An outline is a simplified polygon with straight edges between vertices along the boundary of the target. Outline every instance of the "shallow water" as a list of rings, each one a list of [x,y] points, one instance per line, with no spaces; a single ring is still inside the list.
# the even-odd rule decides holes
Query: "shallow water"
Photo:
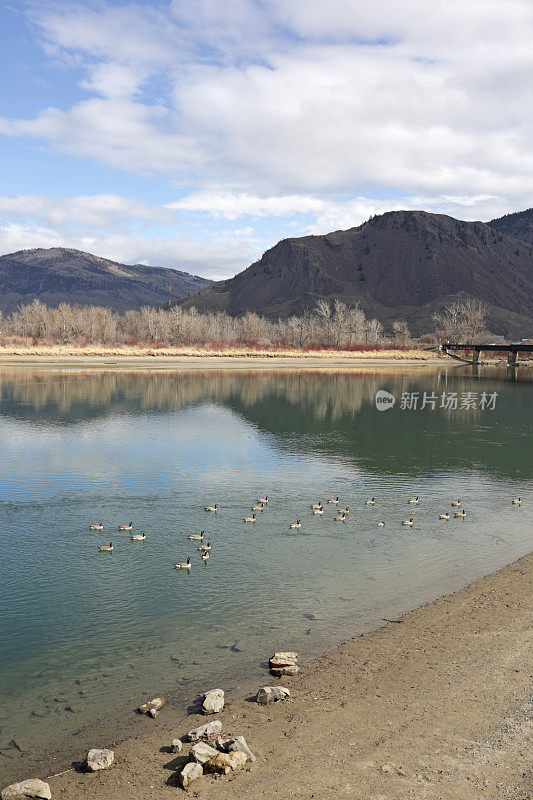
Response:
[[[305,659],[412,607],[460,587],[531,550],[532,460],[532,373],[480,368],[475,376],[469,368],[450,366],[445,369],[403,368],[352,373],[48,371],[0,368],[0,544],[3,552],[0,615],[0,774],[23,778],[30,763],[60,764],[83,752],[84,746],[123,735],[131,724],[141,731],[151,722],[133,716],[133,708],[147,698],[163,692],[174,706],[187,707],[200,689],[219,683],[228,690],[265,675],[265,659],[273,649],[297,649]],[[495,409],[439,409],[442,392],[497,394]],[[436,393],[436,409],[405,410],[400,407],[401,392]],[[309,504],[336,496],[351,509],[346,523],[333,521],[335,507],[328,504],[322,517],[312,515]],[[205,565],[187,535],[204,529],[213,555]],[[398,398],[393,409],[380,413],[373,402],[377,389],[386,389]],[[462,499],[468,518],[439,521],[456,496]],[[256,499],[267,494],[270,502],[255,524],[244,523]],[[134,542],[116,527],[132,520],[135,533],[147,531],[146,542]],[[193,562],[192,574],[174,571],[171,564],[190,555]],[[98,553],[98,545],[113,541],[114,553]],[[204,513],[203,507],[216,502],[221,510],[215,515]],[[104,522],[104,533],[89,532],[89,523]],[[301,531],[288,531],[289,522],[302,519]],[[415,509],[413,528],[400,525]],[[519,509],[510,503],[517,494],[525,501]],[[421,495],[418,507],[406,503],[414,495]],[[375,495],[374,507],[364,501]]]

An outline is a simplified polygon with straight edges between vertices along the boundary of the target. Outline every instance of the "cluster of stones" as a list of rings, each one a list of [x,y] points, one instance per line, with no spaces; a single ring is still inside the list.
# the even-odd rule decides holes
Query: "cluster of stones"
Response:
[[[269,665],[271,674],[276,677],[287,676],[294,676],[300,671],[300,667],[297,665],[298,657],[298,653],[291,651],[287,651],[283,652],[275,652],[269,661]]]
[[[179,773],[178,782],[181,787],[187,788],[192,781],[205,774],[215,774],[226,775],[256,760],[243,736],[222,737],[222,721],[214,720],[189,731],[183,738],[183,742],[194,743],[188,753],[189,761]],[[34,778],[7,786],[1,793],[2,800],[51,800],[50,784]],[[298,654],[294,652],[276,652],[269,660],[270,671],[274,676],[295,675],[300,669],[297,665]],[[106,749],[90,749],[87,754],[84,763],[85,771],[92,772],[108,769],[114,763],[114,751]],[[257,691],[256,700],[259,704],[265,705],[290,698],[290,690],[282,686],[264,686]],[[214,689],[205,693],[202,700],[202,713],[207,714],[217,714],[224,708],[225,702],[224,690]],[[138,707],[139,713],[157,717],[165,702],[164,697],[158,697]],[[182,739],[174,739],[170,748],[172,753],[180,753],[183,749]]]
[[[226,738],[222,736],[222,721],[215,720],[190,731],[183,737],[186,742],[195,742],[189,751],[189,761],[183,768],[178,777],[178,783],[183,788],[187,788],[191,782],[205,774],[218,774],[225,775],[237,769],[244,767],[246,763],[256,761],[255,757],[249,748],[243,735]],[[175,752],[180,752],[183,746],[181,740],[174,740],[171,749]]]

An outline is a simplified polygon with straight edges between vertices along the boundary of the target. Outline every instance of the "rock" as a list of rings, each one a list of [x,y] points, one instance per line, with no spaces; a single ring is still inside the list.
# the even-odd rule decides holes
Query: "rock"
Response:
[[[179,739],[173,739],[170,748],[171,753],[178,753],[182,751],[183,747],[182,741]]]
[[[227,774],[231,771],[243,767],[247,761],[246,753],[240,751],[236,751],[228,754],[224,753],[219,753],[204,765],[204,771],[207,773],[212,773]]]
[[[288,666],[276,667],[271,667],[271,674],[276,677],[287,676],[293,676],[299,673],[300,667],[296,665],[286,665]]]
[[[288,651],[282,652],[276,652],[269,660],[269,667],[282,667],[295,665],[298,659],[298,655],[296,652]]]
[[[260,704],[269,704],[270,702],[282,700],[286,699],[290,697],[290,690],[281,686],[267,686],[259,689],[255,700]]]
[[[206,743],[199,741],[189,750],[189,757],[194,761],[202,765],[217,755],[217,750]]]
[[[225,738],[218,736],[211,741],[211,745],[219,751],[222,752],[227,752],[226,746],[233,740],[230,738]]]
[[[245,754],[247,762],[254,762],[256,758],[249,748],[245,739],[243,736],[237,736],[231,739],[230,739],[228,743],[225,743],[226,752],[241,752]]]
[[[191,782],[203,775],[203,768],[201,764],[194,762],[188,762],[178,776],[178,783],[183,788],[187,788]]]
[[[51,792],[49,784],[37,779],[26,779],[26,780],[13,784],[5,788],[1,794],[2,800],[26,800],[29,798],[37,798],[40,800],[51,800]]]
[[[225,699],[224,691],[220,689],[215,689],[207,692],[204,696],[202,707],[203,713],[208,714],[216,714],[223,710]]]
[[[214,720],[188,732],[184,738],[189,742],[201,739],[205,737],[221,733],[222,729],[222,722],[219,720]]]
[[[154,719],[158,717],[160,712],[159,711],[158,709],[152,707],[148,710],[148,714],[151,718],[155,718]]]
[[[248,646],[246,642],[244,641],[236,641],[231,647],[230,649],[235,652],[243,652],[247,650]]]
[[[107,749],[90,749],[87,754],[84,765],[87,770],[92,772],[107,769],[111,766],[114,761],[114,751]]]
[[[159,711],[163,707],[165,703],[165,699],[161,697],[156,697],[151,701],[141,705],[138,707],[138,711],[143,714],[147,714],[152,710]]]

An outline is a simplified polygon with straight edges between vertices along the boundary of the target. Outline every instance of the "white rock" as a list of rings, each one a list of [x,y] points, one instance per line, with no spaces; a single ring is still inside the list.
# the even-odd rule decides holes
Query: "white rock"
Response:
[[[49,784],[37,779],[28,779],[11,785],[5,788],[1,794],[2,800],[26,800],[29,798],[35,798],[41,800],[51,800],[51,792]]]
[[[231,771],[243,767],[247,761],[246,753],[239,751],[227,754],[225,753],[219,753],[204,765],[204,771],[207,773],[214,773],[227,774]]]
[[[85,761],[85,768],[89,771],[93,772],[109,768],[114,763],[114,751],[107,749],[92,749],[88,751]]]
[[[197,763],[204,764],[216,755],[218,751],[215,748],[204,742],[198,742],[189,750],[189,757]]]
[[[216,714],[223,710],[225,700],[224,691],[220,689],[215,689],[207,692],[204,696],[202,705],[202,709],[205,714]]]
[[[288,666],[276,667],[270,666],[271,674],[276,677],[287,676],[293,676],[299,673],[300,667],[296,665],[286,665]]]
[[[143,714],[147,714],[152,710],[159,711],[163,707],[165,703],[165,699],[162,697],[157,697],[153,699],[153,700],[139,706],[138,711]]]
[[[203,774],[203,768],[201,764],[194,762],[188,762],[178,776],[178,783],[183,788],[187,788],[192,781],[202,776]]]
[[[200,726],[188,732],[184,738],[188,741],[193,741],[212,735],[221,733],[222,729],[222,722],[219,720],[214,720],[206,724]]]
[[[291,651],[284,651],[280,652],[275,652],[273,656],[269,659],[269,663],[271,667],[279,667],[286,666],[295,665],[298,659],[298,653]]]
[[[259,689],[255,700],[260,704],[267,704],[274,701],[283,700],[291,696],[288,688],[280,686],[267,686]]]
[[[256,758],[249,748],[245,739],[243,736],[237,736],[229,740],[225,745],[226,752],[241,752],[245,754],[247,762],[254,762]]]
[[[172,742],[170,749],[172,753],[178,753],[182,751],[183,745],[181,740],[179,739],[173,739]]]

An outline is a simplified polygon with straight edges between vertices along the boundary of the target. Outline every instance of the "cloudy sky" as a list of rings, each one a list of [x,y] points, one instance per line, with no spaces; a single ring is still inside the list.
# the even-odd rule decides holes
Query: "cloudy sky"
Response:
[[[80,0],[2,0],[0,151],[3,178],[0,193],[0,252],[55,245],[75,247],[118,260],[172,266],[219,279],[236,273],[281,238],[353,227],[375,213],[402,208],[422,208],[468,219],[486,219],[533,206],[533,0],[203,0]]]

